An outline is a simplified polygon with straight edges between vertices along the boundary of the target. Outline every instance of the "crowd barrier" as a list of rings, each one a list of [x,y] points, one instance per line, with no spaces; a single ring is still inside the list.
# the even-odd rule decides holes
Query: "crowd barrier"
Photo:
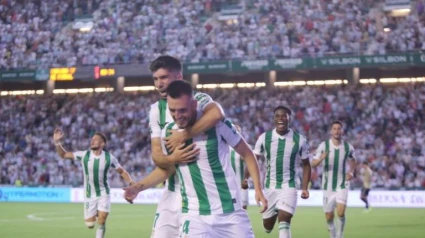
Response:
[[[40,188],[18,187],[0,187],[0,202],[51,202],[82,203],[84,200],[84,194],[85,190],[82,188]],[[374,207],[389,207],[412,208],[425,208],[425,191],[393,191],[371,190],[369,197],[370,204]],[[140,193],[134,201],[135,204],[157,204],[160,200],[164,189],[150,189]],[[322,191],[312,190],[310,193],[310,198],[306,200],[298,198],[298,206],[310,206],[314,207],[322,206],[323,197],[322,196]],[[348,203],[348,207],[363,207],[364,203],[360,199],[360,191],[354,190],[349,192]],[[127,203],[123,198],[123,190],[116,188],[110,189],[111,203]],[[249,200],[251,205],[255,205],[254,191],[249,189]]]

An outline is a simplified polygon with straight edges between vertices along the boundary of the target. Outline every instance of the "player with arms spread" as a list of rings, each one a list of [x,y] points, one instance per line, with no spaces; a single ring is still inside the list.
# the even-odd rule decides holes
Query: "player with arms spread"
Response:
[[[345,224],[345,213],[349,187],[349,182],[353,176],[355,155],[353,146],[347,142],[342,140],[343,133],[344,133],[342,121],[334,121],[331,125],[331,139],[322,142],[317,149],[312,164],[313,168],[323,163],[323,174],[322,178],[323,198],[323,206],[331,238],[342,238],[343,236]],[[336,207],[339,222],[336,230],[334,220],[334,211]],[[349,170],[347,172],[347,161],[350,166]]]
[[[106,230],[106,220],[110,211],[110,188],[108,184],[108,171],[112,168],[119,173],[126,182],[132,185],[132,180],[128,172],[122,168],[115,156],[104,150],[107,141],[105,136],[100,133],[95,133],[92,138],[89,150],[81,151],[69,152],[64,149],[61,144],[61,141],[64,136],[63,130],[55,129],[53,137],[57,152],[61,158],[80,161],[83,167],[84,175],[85,198],[84,209],[84,217],[86,225],[90,229],[94,228],[97,217],[98,228],[96,232],[96,238],[103,238]]]
[[[263,225],[267,233],[271,233],[277,218],[279,222],[279,238],[291,238],[290,224],[297,205],[297,192],[295,179],[297,178],[295,166],[301,161],[303,171],[302,188],[301,198],[305,199],[309,198],[308,185],[311,175],[311,169],[309,161],[309,149],[307,141],[303,136],[289,128],[289,124],[291,120],[291,110],[283,106],[279,106],[274,109],[274,117],[275,129],[266,132],[261,135],[257,141],[254,150],[257,156],[262,156],[266,158],[267,168],[265,183],[265,194],[269,204],[269,209],[263,213]]]
[[[151,105],[149,116],[149,123],[151,134],[152,157],[154,162],[158,166],[155,170],[167,169],[177,163],[186,163],[191,161],[200,151],[191,146],[183,148],[179,146],[187,140],[211,128],[218,122],[224,118],[224,113],[220,105],[213,101],[209,95],[197,91],[194,96],[197,102],[197,109],[201,111],[203,115],[196,123],[180,131],[173,130],[167,138],[161,138],[161,130],[168,124],[174,121],[168,109],[167,96],[167,89],[170,83],[183,79],[181,62],[176,58],[169,56],[160,56],[150,64],[150,69],[153,75],[154,85],[159,92],[161,97],[159,101]],[[161,200],[158,205],[153,226],[151,238],[172,237],[178,237],[180,224],[179,219],[182,203],[179,191],[180,185],[176,175],[171,175],[166,182],[166,189]],[[172,153],[166,155],[162,150],[161,143],[165,139],[167,147]],[[127,192],[127,187],[124,196],[130,203],[135,198],[132,193]]]

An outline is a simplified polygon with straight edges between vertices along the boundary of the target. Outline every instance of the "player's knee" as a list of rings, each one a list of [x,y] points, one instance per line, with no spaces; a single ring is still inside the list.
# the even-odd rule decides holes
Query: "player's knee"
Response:
[[[266,233],[270,233],[273,229],[274,225],[272,222],[272,224],[268,222],[263,222],[263,226],[265,230]]]
[[[85,224],[89,229],[93,229],[95,225],[95,222],[91,221],[91,222],[86,221]]]

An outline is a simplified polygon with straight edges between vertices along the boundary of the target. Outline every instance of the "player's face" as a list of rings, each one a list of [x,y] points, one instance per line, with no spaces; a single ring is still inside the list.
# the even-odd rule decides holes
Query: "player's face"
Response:
[[[276,129],[278,133],[285,133],[288,129],[289,124],[290,120],[290,116],[285,110],[281,109],[280,109],[276,111],[274,115],[274,121]]]
[[[153,73],[153,79],[155,88],[160,92],[161,97],[165,99],[167,96],[167,92],[166,92],[168,85],[172,82],[176,80],[182,79],[182,75],[181,72],[177,71],[171,71],[167,69],[163,68],[159,69]]]
[[[183,129],[187,127],[193,122],[195,121],[196,117],[196,100],[193,100],[193,98],[187,95],[183,95],[179,98],[174,99],[168,96],[167,101],[171,116],[178,126],[179,128]]]
[[[331,135],[333,139],[337,140],[341,140],[343,133],[343,129],[341,125],[339,124],[333,124],[331,130]]]
[[[99,135],[94,135],[91,140],[91,144],[90,146],[92,150],[97,150],[104,147],[104,143],[102,139]]]

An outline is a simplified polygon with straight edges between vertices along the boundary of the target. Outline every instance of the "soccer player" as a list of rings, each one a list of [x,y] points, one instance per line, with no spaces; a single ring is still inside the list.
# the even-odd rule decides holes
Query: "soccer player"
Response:
[[[271,233],[277,218],[279,222],[279,238],[287,238],[291,237],[290,223],[296,209],[297,203],[297,197],[296,180],[297,176],[295,166],[301,162],[303,173],[301,198],[305,199],[309,198],[308,185],[311,175],[311,169],[309,159],[309,149],[307,141],[303,136],[289,128],[289,124],[291,121],[291,110],[283,106],[279,106],[274,109],[274,120],[275,128],[262,134],[258,139],[255,146],[255,154],[266,157],[267,168],[265,182],[265,195],[268,201],[269,206],[268,210],[263,213],[263,225],[267,233]]]
[[[247,213],[243,210],[240,195],[240,189],[229,161],[229,145],[233,147],[244,159],[247,167],[252,176],[256,194],[256,201],[263,203],[263,210],[267,208],[267,202],[261,190],[258,166],[254,154],[245,141],[228,120],[222,120],[206,132],[187,141],[178,147],[192,146],[196,144],[200,151],[191,163],[181,163],[167,169],[158,169],[154,171],[155,175],[150,174],[144,179],[126,190],[129,200],[135,197],[139,191],[151,187],[160,182],[176,171],[181,185],[182,209],[180,237],[254,237]],[[198,102],[193,96],[191,85],[183,81],[175,81],[170,84],[167,90],[168,94],[167,102],[172,116],[175,122],[169,123],[163,131],[163,136],[169,133],[171,129],[184,129],[193,125],[198,121],[201,113],[197,106]],[[163,142],[163,151],[170,151],[166,147]]]
[[[69,152],[64,149],[61,144],[61,140],[64,136],[63,130],[55,129],[53,137],[57,152],[61,158],[66,159],[76,160],[80,161],[83,167],[84,173],[85,200],[84,207],[84,217],[86,226],[91,229],[94,228],[97,218],[98,228],[96,232],[96,238],[103,238],[106,230],[106,220],[110,211],[110,195],[109,197],[110,188],[108,184],[108,173],[111,168],[114,168],[128,184],[132,185],[132,180],[128,172],[122,168],[115,156],[104,150],[107,140],[103,134],[99,133],[95,133],[92,138],[89,150],[81,151]]]
[[[364,160],[363,165],[363,186],[361,192],[361,199],[365,204],[365,212],[369,212],[370,210],[369,206],[368,197],[370,191],[372,179],[373,172],[369,166],[368,162]]]
[[[154,85],[159,92],[161,97],[159,101],[151,105],[149,116],[149,123],[151,135],[152,158],[156,165],[161,168],[166,169],[176,163],[186,163],[197,154],[198,151],[192,147],[181,148],[177,146],[195,136],[211,128],[218,122],[224,118],[224,113],[221,107],[211,99],[209,95],[197,91],[194,96],[197,102],[197,109],[201,111],[203,115],[196,123],[180,131],[174,131],[165,139],[167,146],[173,153],[169,155],[163,153],[161,145],[161,131],[165,126],[174,121],[168,109],[167,96],[167,89],[169,84],[174,81],[183,79],[182,72],[182,63],[177,59],[170,56],[160,56],[150,64],[150,69],[153,75]],[[175,175],[171,175],[166,184],[166,189],[161,200],[158,205],[153,226],[151,238],[174,237],[178,237],[179,231],[179,215],[181,212],[181,197],[179,191],[180,186]]]
[[[238,153],[232,148],[230,148],[230,159],[233,170],[235,172],[238,185],[241,189],[242,203],[244,209],[246,210],[248,205],[248,180],[244,178],[246,177],[245,174],[246,167],[244,161]],[[234,125],[236,129],[240,134],[241,132],[241,127],[238,125]]]
[[[341,121],[336,121],[331,124],[331,139],[321,142],[312,161],[312,166],[315,167],[319,166],[324,160],[322,182],[323,192],[323,206],[331,238],[338,238],[343,237],[345,222],[345,213],[349,187],[349,181],[352,179],[354,166],[353,162],[355,159],[354,149],[352,145],[342,139],[344,131],[343,124]],[[339,220],[336,229],[334,222],[334,211],[336,209]],[[347,172],[347,161],[349,166],[349,170]]]

